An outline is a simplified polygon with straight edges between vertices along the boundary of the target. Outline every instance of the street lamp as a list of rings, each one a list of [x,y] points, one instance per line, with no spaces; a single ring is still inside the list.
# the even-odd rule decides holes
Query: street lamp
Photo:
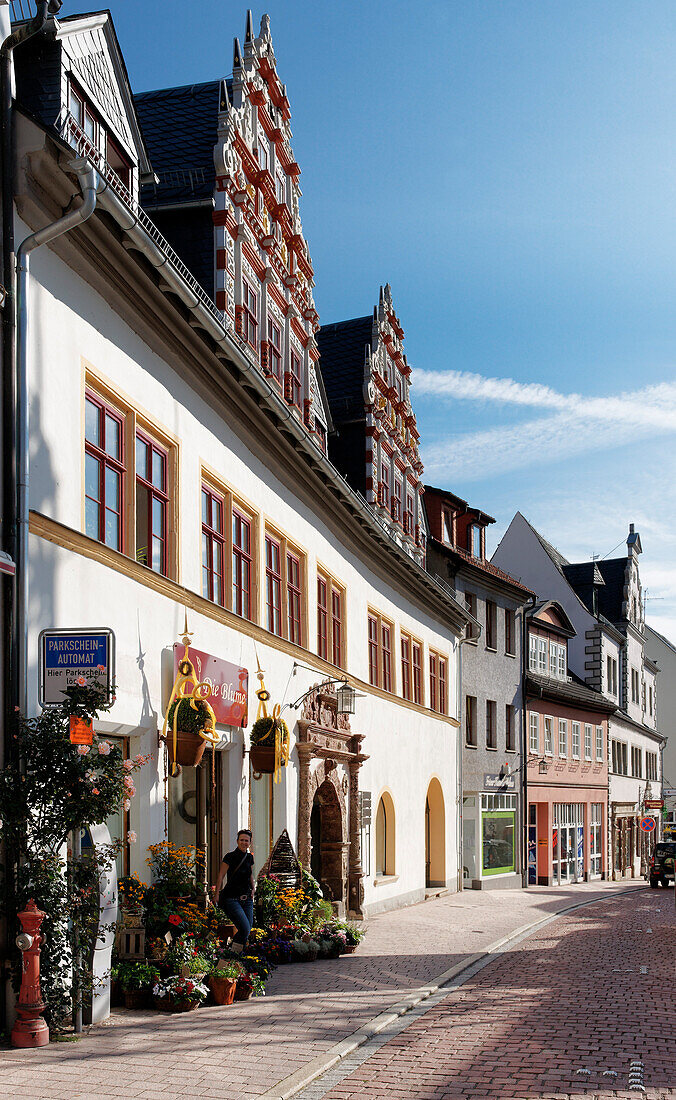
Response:
[[[346,715],[355,713],[355,707],[356,693],[353,687],[346,682],[341,685],[336,690],[337,706],[337,713]]]

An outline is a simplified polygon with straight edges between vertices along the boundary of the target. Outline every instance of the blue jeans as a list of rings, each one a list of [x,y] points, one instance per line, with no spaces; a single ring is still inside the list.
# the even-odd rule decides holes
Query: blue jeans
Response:
[[[237,929],[237,934],[233,941],[245,947],[253,922],[253,898],[249,897],[243,902],[238,899],[230,898],[223,899],[221,907],[225,912]]]

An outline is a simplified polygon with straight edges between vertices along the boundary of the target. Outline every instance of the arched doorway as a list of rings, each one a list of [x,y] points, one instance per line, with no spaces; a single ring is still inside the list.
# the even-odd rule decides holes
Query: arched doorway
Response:
[[[430,782],[426,798],[425,813],[425,887],[446,887],[445,834],[445,809],[443,793],[439,780],[435,777]]]
[[[311,853],[310,864],[312,873],[319,882],[328,901],[343,903],[345,891],[343,877],[343,837],[341,807],[334,786],[329,779],[325,779],[314,795],[310,821]]]

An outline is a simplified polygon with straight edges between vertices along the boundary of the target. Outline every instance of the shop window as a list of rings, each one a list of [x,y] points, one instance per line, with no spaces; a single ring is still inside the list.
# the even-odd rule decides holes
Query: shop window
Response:
[[[465,698],[465,739],[468,746],[473,747],[477,747],[477,701],[476,697],[468,695]]]
[[[136,439],[136,561],[163,575],[167,575],[167,520],[168,506],[167,475],[168,453],[145,433],[137,432]]]
[[[344,640],[345,636],[345,589],[327,574],[318,571],[317,594],[317,626],[318,640],[317,647],[319,656],[339,667],[345,667],[346,656]]]
[[[202,515],[202,593],[207,599],[224,606],[224,569],[225,547],[224,520],[224,502],[222,497],[204,485],[201,493]]]
[[[485,730],[486,736],[486,747],[490,749],[497,749],[497,705],[495,701],[491,700],[486,700],[486,726]]]
[[[85,534],[117,551],[123,551],[123,510],[125,479],[124,450],[124,417],[115,409],[93,393],[88,392],[85,401]]]
[[[486,876],[509,873],[516,871],[516,795],[482,795],[482,812],[481,817],[482,839],[482,874]]]
[[[395,874],[395,818],[394,805],[389,792],[384,792],[379,801],[376,814],[376,877],[390,876]]]
[[[603,807],[603,803],[592,803],[590,815],[590,874],[595,877],[599,876],[602,871],[602,839]]]

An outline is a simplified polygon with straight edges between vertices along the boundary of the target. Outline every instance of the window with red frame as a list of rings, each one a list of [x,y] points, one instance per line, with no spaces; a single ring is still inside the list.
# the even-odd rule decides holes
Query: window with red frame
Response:
[[[437,710],[438,678],[437,658],[435,654],[430,653],[429,658],[429,681],[430,691],[429,704],[431,710]]]
[[[232,512],[232,611],[248,620],[252,620],[251,601],[252,553],[252,543],[251,520],[234,506]]]
[[[281,606],[282,590],[281,561],[280,544],[267,534],[265,540],[266,568],[266,596],[267,618],[267,630],[281,637],[282,631]]]
[[[401,523],[402,521],[402,496],[403,490],[401,482],[400,482],[395,479],[394,486],[394,496],[392,502],[392,516],[395,521]]]
[[[168,523],[167,465],[168,461],[167,452],[144,433],[138,432],[136,436],[136,560],[154,571],[166,576],[168,571],[167,539]]]
[[[369,680],[372,685],[379,686],[379,657],[378,634],[378,620],[372,616],[368,615],[368,644],[369,666]]]
[[[387,624],[382,624],[381,630],[382,642],[382,686],[385,691],[392,692],[392,665],[391,626]]]
[[[402,635],[401,642],[402,685],[402,694],[404,699],[411,700],[411,642],[409,637]]]
[[[301,581],[302,573],[300,559],[291,553],[287,552],[287,574],[286,578],[287,594],[288,640],[298,645],[302,645],[301,614],[302,599],[301,594]]]
[[[318,654],[323,660],[328,660],[328,581],[319,574],[317,585],[317,627],[318,643],[317,641]]]
[[[85,533],[90,537],[118,551],[123,551],[123,525],[122,521],[124,484],[124,417],[93,393],[87,393],[85,411]]]
[[[268,322],[269,362],[269,371],[281,382],[282,364],[282,343],[281,328],[269,317]]]
[[[290,403],[300,408],[301,404],[302,383],[301,376],[301,362],[300,357],[292,350],[290,358],[291,369],[290,374],[290,388],[289,399]]]
[[[245,340],[250,344],[252,348],[256,349],[257,345],[257,340],[258,322],[257,318],[258,308],[257,296],[253,290],[245,280],[243,280],[242,297],[242,334]]]
[[[202,510],[202,593],[204,597],[220,605],[224,606],[224,573],[225,551],[224,518],[224,500],[207,486],[203,486],[201,494]]]
[[[422,705],[423,692],[422,687],[422,648],[418,643],[412,642],[412,649],[413,687],[413,701]]]
[[[448,714],[447,688],[447,659],[439,657],[439,712],[443,714]]]
[[[384,461],[381,465],[381,496],[380,503],[382,507],[390,509],[390,479],[389,467]]]
[[[332,612],[332,660],[334,665],[341,667],[342,663],[342,640],[343,618],[343,593],[333,585],[331,594]]]
[[[406,534],[413,534],[414,530],[414,525],[413,518],[414,514],[413,507],[413,496],[407,493],[406,496],[406,511],[404,517],[404,529]]]

